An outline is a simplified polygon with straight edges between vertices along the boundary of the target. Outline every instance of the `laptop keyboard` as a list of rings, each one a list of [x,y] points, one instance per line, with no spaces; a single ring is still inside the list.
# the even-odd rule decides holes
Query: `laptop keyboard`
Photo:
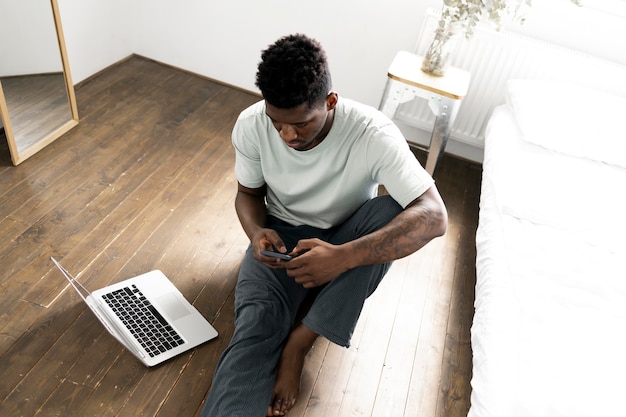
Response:
[[[105,301],[122,321],[148,353],[151,358],[185,343],[180,336],[135,285],[121,289],[102,296]]]

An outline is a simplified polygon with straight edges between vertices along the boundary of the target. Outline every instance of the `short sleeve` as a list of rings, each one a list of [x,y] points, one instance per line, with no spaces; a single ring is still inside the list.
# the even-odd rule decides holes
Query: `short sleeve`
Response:
[[[264,185],[265,181],[262,169],[258,144],[259,138],[254,128],[250,118],[243,118],[240,116],[233,129],[232,136],[232,142],[236,153],[235,164],[235,172],[238,182],[244,186],[250,188],[258,188]]]
[[[435,182],[421,165],[410,149],[399,129],[395,125],[391,124],[381,129],[380,134],[372,142],[368,150],[368,156],[369,164],[372,168],[372,175],[377,182],[383,185],[389,194],[404,208],[418,197],[428,190]]]

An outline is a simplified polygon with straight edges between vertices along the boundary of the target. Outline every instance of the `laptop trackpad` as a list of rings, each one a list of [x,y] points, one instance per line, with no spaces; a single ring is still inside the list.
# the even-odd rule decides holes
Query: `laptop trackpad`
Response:
[[[166,314],[169,317],[173,320],[177,320],[191,313],[182,302],[178,299],[176,295],[172,294],[166,294],[161,296],[160,296],[155,299],[156,302]]]

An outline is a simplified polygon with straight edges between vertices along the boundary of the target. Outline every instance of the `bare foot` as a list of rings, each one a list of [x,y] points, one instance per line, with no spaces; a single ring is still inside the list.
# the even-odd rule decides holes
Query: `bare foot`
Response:
[[[279,362],[272,401],[267,410],[267,416],[284,416],[296,403],[300,385],[300,380],[304,364],[305,357],[315,341],[318,335],[303,325],[300,325],[293,329],[285,345]]]

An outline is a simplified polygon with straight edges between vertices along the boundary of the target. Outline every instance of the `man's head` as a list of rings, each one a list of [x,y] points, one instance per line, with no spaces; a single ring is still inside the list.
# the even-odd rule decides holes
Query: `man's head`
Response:
[[[256,76],[256,85],[261,91],[266,102],[277,108],[286,109],[294,108],[306,103],[311,107],[318,105],[325,100],[331,88],[331,78],[325,53],[319,42],[301,34],[295,34],[281,38],[262,52],[261,59]]]
[[[303,151],[311,149],[323,141],[330,130],[334,117],[334,110],[338,100],[337,92],[331,92],[331,79],[325,53],[318,42],[303,35],[290,35],[280,39],[261,54],[263,59],[258,68],[256,85],[260,88],[266,103],[266,113],[282,139],[289,147],[299,151]]]

